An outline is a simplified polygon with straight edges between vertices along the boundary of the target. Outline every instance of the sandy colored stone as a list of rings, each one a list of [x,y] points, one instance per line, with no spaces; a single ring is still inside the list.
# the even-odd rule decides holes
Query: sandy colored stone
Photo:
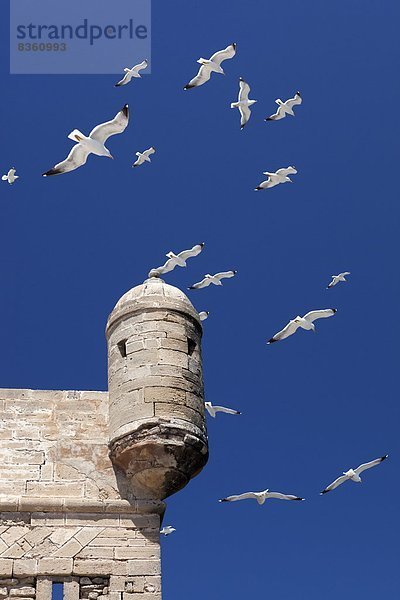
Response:
[[[4,559],[0,558],[0,576],[3,577],[11,577],[12,573],[13,562],[12,560]]]
[[[39,560],[38,568],[38,572],[44,575],[71,575],[73,567],[73,558],[43,558]]]
[[[31,559],[24,558],[15,560],[14,559],[13,572],[14,575],[20,577],[20,576],[35,575],[37,574],[38,565],[38,561],[35,559]]]

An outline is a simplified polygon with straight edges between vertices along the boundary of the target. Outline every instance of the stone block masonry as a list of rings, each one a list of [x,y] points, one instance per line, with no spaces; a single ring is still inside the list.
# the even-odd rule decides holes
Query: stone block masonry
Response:
[[[160,522],[165,509],[163,499],[178,491],[203,468],[209,456],[204,407],[201,345],[202,328],[198,313],[181,291],[154,277],[126,293],[117,304],[108,319],[107,329],[109,392],[0,389],[0,600],[52,600],[53,583],[63,583],[64,600],[161,600]]]

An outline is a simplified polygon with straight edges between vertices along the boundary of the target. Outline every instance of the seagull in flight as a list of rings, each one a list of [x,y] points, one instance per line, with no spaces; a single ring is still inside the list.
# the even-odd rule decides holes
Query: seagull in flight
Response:
[[[225,278],[230,278],[236,275],[237,271],[231,270],[232,271],[222,272],[217,273],[214,275],[206,274],[203,279],[199,282],[192,285],[187,289],[201,289],[207,287],[211,284],[221,286],[222,284],[221,280]]]
[[[350,272],[344,272],[337,275],[332,275],[332,280],[327,287],[327,289],[329,289],[335,286],[340,282],[345,282],[347,281],[345,277],[345,276],[350,275]]]
[[[126,68],[124,69],[125,75],[120,81],[115,84],[115,87],[119,87],[127,84],[134,78],[141,78],[139,71],[148,68],[148,62],[149,61],[145,60],[140,63],[131,68],[132,69]]]
[[[266,121],[275,120],[279,120],[289,115],[294,116],[293,107],[302,103],[302,98],[299,91],[297,92],[294,97],[289,99],[285,103],[280,99],[274,100],[279,107],[275,113],[265,119]]]
[[[200,321],[203,321],[207,319],[209,315],[209,311],[202,311],[198,313],[200,314],[199,315]]]
[[[160,530],[160,534],[164,534],[162,535],[167,536],[169,535],[175,531],[177,530],[171,526],[165,526]]]
[[[217,412],[221,412],[229,414],[240,415],[241,413],[242,412],[236,410],[220,406],[213,406],[211,402],[205,402],[205,407],[207,411],[210,415],[211,417],[215,418]]]
[[[168,252],[166,255],[168,259],[165,264],[157,268],[151,270],[148,275],[149,278],[158,277],[173,270],[177,266],[182,267],[186,267],[186,261],[190,258],[197,256],[203,249],[205,244],[201,243],[194,246],[189,250],[185,250],[177,254],[172,251]]]
[[[250,106],[257,102],[256,100],[252,100],[248,98],[250,90],[250,86],[241,78],[239,80],[239,90],[238,101],[230,104],[231,108],[238,108],[241,116],[241,129],[243,129],[249,120],[251,115]]]
[[[16,175],[15,176],[16,170],[13,166],[8,172],[7,174],[2,176],[2,180],[5,181],[6,181],[10,184],[12,184],[20,177]]]
[[[156,152],[154,147],[150,147],[150,148],[141,153],[142,152],[136,152],[137,160],[133,163],[132,167],[136,167],[142,164],[147,161],[147,162],[151,162],[151,159],[148,157]]]
[[[268,499],[272,498],[284,500],[288,500],[303,501],[304,498],[293,495],[289,495],[277,492],[271,492],[267,489],[259,492],[249,492],[238,495],[233,495],[219,500],[219,502],[232,502],[240,500],[249,499],[253,499],[257,500],[258,504],[261,505]]]
[[[350,469],[342,474],[343,475],[338,478],[324,489],[321,493],[321,495],[325,494],[333,490],[343,483],[349,480],[359,483],[363,482],[361,481],[360,475],[363,471],[369,469],[378,465],[383,461],[388,458],[388,455],[378,458],[367,463],[362,464],[355,469]]]
[[[127,127],[129,120],[129,111],[127,103],[118,113],[113,120],[101,124],[95,127],[87,137],[82,133],[76,129],[69,134],[68,138],[78,143],[73,147],[68,156],[65,160],[57,164],[51,169],[43,174],[44,177],[62,174],[77,169],[86,163],[88,156],[92,153],[98,156],[104,156],[113,158],[109,150],[105,147],[105,143],[109,137],[123,132]]]
[[[268,179],[260,183],[254,190],[257,191],[264,189],[271,188],[279,184],[288,182],[292,182],[288,175],[297,173],[296,167],[290,166],[286,168],[282,168],[275,172],[264,172],[263,174],[268,176]]]
[[[215,53],[208,59],[200,58],[197,62],[201,65],[197,75],[183,88],[186,90],[200,86],[207,82],[210,78],[212,72],[224,74],[221,64],[224,60],[230,59],[234,57],[236,53],[236,43],[233,43],[224,49]]]
[[[266,344],[270,344],[284,339],[294,334],[299,328],[316,331],[315,328],[314,321],[321,318],[325,318],[333,316],[337,311],[337,309],[328,309],[316,310],[308,312],[304,317],[298,316],[292,320],[280,331],[273,336]]]

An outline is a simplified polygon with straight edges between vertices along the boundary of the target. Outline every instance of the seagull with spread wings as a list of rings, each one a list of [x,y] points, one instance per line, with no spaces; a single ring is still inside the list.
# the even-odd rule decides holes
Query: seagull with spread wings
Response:
[[[247,499],[255,499],[261,506],[268,499],[273,498],[277,499],[286,500],[303,501],[304,498],[293,495],[289,495],[277,492],[271,492],[267,489],[260,492],[249,492],[237,495],[233,495],[219,500],[219,502],[232,502]]]
[[[51,169],[43,174],[44,177],[57,175],[72,171],[80,167],[86,163],[88,156],[92,153],[98,156],[104,156],[113,158],[109,150],[105,147],[105,143],[109,137],[123,132],[127,127],[129,120],[129,111],[127,103],[112,120],[101,124],[95,127],[91,132],[88,137],[76,129],[69,134],[68,138],[78,143],[73,147],[68,156],[65,160],[57,164]]]
[[[13,166],[8,172],[7,174],[2,176],[2,180],[5,181],[6,181],[10,184],[12,184],[20,177],[16,175],[15,176],[16,170]]]
[[[247,123],[250,118],[251,114],[250,106],[258,101],[249,99],[250,86],[241,78],[239,80],[239,90],[238,101],[230,104],[231,108],[238,108],[241,116],[241,129],[243,129]]]
[[[127,84],[134,78],[141,78],[139,71],[147,68],[148,64],[148,60],[145,60],[140,63],[131,68],[132,69],[126,68],[124,70],[125,74],[123,78],[115,84],[115,87],[123,86]]]
[[[215,418],[217,412],[221,412],[229,414],[240,415],[241,413],[242,412],[236,410],[220,406],[213,406],[211,402],[205,402],[205,407],[207,411],[210,415],[211,417]]]
[[[302,97],[298,91],[293,98],[291,98],[284,102],[280,99],[274,100],[279,107],[275,113],[265,119],[266,121],[275,120],[279,120],[289,115],[294,116],[293,107],[302,103]]]
[[[165,526],[160,530],[160,534],[167,536],[177,530],[171,526]]]
[[[149,278],[155,277],[159,277],[173,270],[177,266],[182,267],[186,267],[186,261],[190,258],[197,256],[203,249],[205,244],[201,243],[196,245],[189,250],[185,250],[177,254],[171,251],[166,254],[168,258],[164,265],[157,268],[151,270],[148,275]]]
[[[132,167],[136,167],[144,163],[145,162],[151,162],[151,159],[148,157],[156,152],[154,147],[150,147],[150,148],[141,153],[142,152],[136,152],[137,160],[133,163]]]
[[[355,469],[352,468],[345,472],[333,482],[324,489],[321,493],[321,495],[325,494],[335,489],[340,485],[349,480],[354,482],[361,483],[362,481],[360,475],[363,471],[369,469],[378,465],[383,461],[388,458],[388,454],[377,459],[371,461],[367,463],[362,464]]]
[[[215,275],[206,274],[203,279],[199,282],[192,285],[187,289],[201,289],[207,287],[212,284],[216,285],[221,286],[222,284],[221,280],[225,278],[230,278],[236,275],[237,271],[233,270],[229,271],[216,273]]]
[[[318,319],[330,317],[334,315],[337,311],[337,309],[328,309],[316,310],[308,312],[304,317],[298,316],[292,320],[280,331],[273,336],[266,344],[270,344],[284,339],[294,334],[299,328],[316,331],[315,328],[314,321]]]
[[[271,188],[279,184],[288,182],[292,183],[292,180],[288,176],[288,175],[297,173],[296,167],[290,166],[286,168],[282,168],[275,172],[263,172],[263,174],[268,176],[267,180],[260,183],[254,190],[257,191],[264,189]]]
[[[201,66],[197,75],[183,88],[186,90],[203,85],[205,83],[210,79],[212,71],[213,72],[224,74],[221,64],[224,60],[230,59],[234,57],[236,53],[236,43],[233,43],[224,49],[215,53],[208,59],[201,58],[197,61]]]
[[[350,272],[344,272],[337,275],[332,275],[332,280],[327,287],[327,289],[329,289],[335,286],[340,282],[345,282],[347,281],[346,278],[347,275],[350,275]]]

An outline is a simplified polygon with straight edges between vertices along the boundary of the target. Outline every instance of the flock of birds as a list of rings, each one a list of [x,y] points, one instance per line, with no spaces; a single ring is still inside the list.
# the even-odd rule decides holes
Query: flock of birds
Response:
[[[84,165],[91,154],[113,158],[105,144],[110,137],[124,132],[129,122],[129,109],[127,103],[112,120],[98,125],[87,136],[75,128],[67,137],[76,143],[66,158],[44,173],[45,177],[67,173]],[[183,89],[188,90],[203,85],[210,80],[212,73],[225,74],[221,64],[225,61],[234,57],[238,48],[233,42],[223,50],[216,52],[208,59],[201,58],[197,61],[200,65],[198,72]],[[315,321],[333,316],[338,311],[333,308],[309,311],[303,317],[298,316],[291,320],[279,331],[268,340],[267,345],[289,338],[299,329],[315,331]],[[177,254],[171,251],[166,254],[166,263],[149,271],[148,278],[159,277],[172,271],[177,267],[186,267],[188,259],[198,256],[204,248],[204,242]],[[248,499],[255,499],[260,506],[268,499],[276,499],[294,501],[303,501],[303,497],[277,492],[272,492],[267,489],[259,492],[251,491],[222,498],[218,502],[233,502]],[[240,115],[240,126],[242,130],[251,118],[251,106],[258,101],[249,98],[250,86],[244,79],[240,77],[238,99],[230,105],[233,109],[238,108]],[[346,471],[323,490],[320,494],[325,494],[335,489],[346,481],[361,482],[360,474],[364,471],[380,464],[388,455],[379,458]],[[263,172],[268,177],[256,187],[256,191],[271,188],[283,183],[292,182],[289,176],[298,173],[294,165],[271,172]],[[299,91],[293,97],[285,101],[277,98],[278,109],[264,120],[275,121],[283,119],[288,115],[294,116],[294,107],[302,104],[302,96]],[[188,290],[199,290],[211,285],[222,286],[222,280],[234,277],[238,271],[230,270],[205,275],[202,280],[189,286]],[[131,68],[125,68],[123,78],[114,85],[120,87],[129,84],[133,79],[141,77],[140,72],[148,67],[148,61],[145,60]],[[209,402],[205,402],[205,408],[211,417],[215,418],[218,412],[235,415],[241,415],[239,411],[221,406],[214,406]],[[132,166],[136,167],[151,161],[150,156],[155,153],[155,148],[151,147],[142,152],[136,152],[137,159]],[[329,289],[344,281],[349,272],[344,272],[337,275],[332,275],[332,280],[326,288]],[[14,166],[1,179],[13,185],[18,177]],[[164,526],[159,533],[169,535],[177,530],[171,526]],[[200,311],[199,316],[203,322],[209,316],[209,311]]]
[[[282,340],[294,334],[299,328],[316,331],[314,321],[336,315],[337,309],[330,308],[328,309],[314,310],[309,312],[302,317],[298,316],[291,320],[286,326],[267,341],[267,345]],[[172,271],[177,267],[186,267],[188,259],[198,256],[204,249],[205,243],[194,245],[191,249],[182,251],[177,254],[171,251],[166,254],[167,260],[162,266],[152,269],[148,274],[149,278],[159,277]],[[272,492],[268,489],[258,492],[251,491],[222,498],[218,502],[233,502],[248,499],[255,499],[260,506],[269,498],[275,499],[297,501],[303,501],[305,498],[299,496],[277,492]],[[385,455],[369,462],[362,464],[355,469],[351,468],[336,479],[321,492],[321,496],[335,489],[343,483],[349,480],[359,483],[362,481],[360,475],[363,471],[378,465],[389,456]],[[219,286],[223,285],[221,279],[233,277],[237,272],[232,270],[218,273],[214,275],[206,274],[201,281],[188,287],[189,290],[201,289],[212,284]],[[210,402],[205,402],[205,408],[210,416],[215,418],[218,412],[234,415],[241,415],[240,411],[227,407],[214,405]],[[327,289],[334,287],[340,282],[345,282],[350,272],[344,272],[337,275],[332,275],[332,281],[328,284]],[[177,530],[171,526],[166,526],[159,530],[161,534],[167,536]],[[200,320],[204,320],[209,316],[209,311],[203,311],[199,313]]]

